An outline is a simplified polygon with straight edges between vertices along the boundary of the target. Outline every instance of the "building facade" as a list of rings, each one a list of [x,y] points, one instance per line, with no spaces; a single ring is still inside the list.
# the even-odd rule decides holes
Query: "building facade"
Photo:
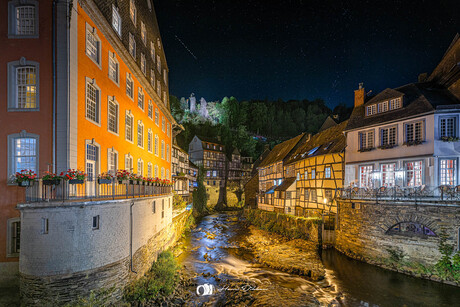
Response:
[[[274,191],[277,186],[281,185],[285,177],[284,170],[284,162],[288,155],[299,143],[304,142],[307,138],[307,134],[302,134],[275,146],[261,162],[257,167],[259,176],[259,185],[258,208],[264,210],[271,211],[284,212],[284,207],[279,206],[275,206],[275,202]]]
[[[183,149],[178,146],[176,141],[174,139],[172,150],[172,165],[171,163],[172,171],[173,187],[175,192],[183,198],[186,202],[191,202],[190,183],[190,165],[188,155]]]
[[[5,196],[1,199],[0,226],[7,230],[0,235],[0,265],[2,276],[17,272],[21,245],[21,221],[16,206],[24,201],[29,188],[19,188],[11,176],[24,169],[32,170],[40,179],[46,171],[59,174],[70,169],[78,169],[86,173],[84,184],[79,187],[79,196],[92,197],[101,195],[100,187],[97,183],[98,175],[104,173],[115,174],[117,170],[125,170],[143,177],[171,179],[172,130],[175,122],[169,110],[168,69],[152,2],[148,0],[106,1],[93,0],[71,1],[13,0],[1,2],[0,15],[6,21],[0,28],[1,34],[0,41],[5,48],[0,58],[2,73],[0,77],[0,99],[4,101],[5,110],[1,113],[3,149],[0,154],[5,164],[4,171],[0,176],[0,188]],[[34,193],[42,191],[42,180],[36,180]]]

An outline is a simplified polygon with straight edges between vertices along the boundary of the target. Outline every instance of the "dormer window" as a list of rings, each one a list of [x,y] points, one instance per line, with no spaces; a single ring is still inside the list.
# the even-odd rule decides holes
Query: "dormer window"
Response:
[[[388,101],[385,101],[378,104],[378,113],[387,112],[388,110]]]
[[[389,111],[398,109],[402,107],[402,98],[400,97],[398,98],[390,99],[389,101],[385,101],[366,106],[366,116],[369,116],[374,115],[379,113],[383,113]]]
[[[394,98],[396,99],[391,99],[389,102],[390,106],[390,110],[393,110],[398,109],[402,107],[401,100],[401,98]]]
[[[376,114],[377,112],[377,105],[375,104],[373,105],[367,106],[366,109],[366,116],[370,116]]]

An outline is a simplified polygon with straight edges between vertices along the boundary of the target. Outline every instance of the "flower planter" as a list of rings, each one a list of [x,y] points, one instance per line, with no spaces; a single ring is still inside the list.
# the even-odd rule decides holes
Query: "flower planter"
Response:
[[[111,184],[112,182],[112,180],[110,179],[98,179],[98,183],[101,184]]]
[[[129,180],[129,184],[132,185],[136,184],[135,180]]]
[[[126,185],[130,183],[130,181],[128,180],[118,180],[118,183],[121,184],[126,184]]]
[[[23,180],[25,181],[18,182],[18,186],[23,187],[28,187],[33,185],[33,181]]]
[[[60,179],[51,179],[47,180],[42,180],[43,185],[48,186],[55,185],[59,185],[60,183]]]
[[[84,182],[84,180],[78,179],[70,179],[69,182],[69,184],[83,184]]]

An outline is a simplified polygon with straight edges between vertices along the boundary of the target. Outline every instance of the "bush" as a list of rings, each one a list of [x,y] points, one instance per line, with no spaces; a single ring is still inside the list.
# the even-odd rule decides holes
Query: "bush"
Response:
[[[129,302],[136,302],[145,303],[148,301],[157,301],[162,296],[168,296],[172,294],[179,279],[178,271],[179,267],[171,251],[167,251],[160,254],[156,262],[153,263],[152,267],[146,275],[126,287],[125,292],[125,300]]]
[[[173,191],[173,208],[176,209],[183,209],[187,206],[187,202],[185,201],[181,195],[177,194],[177,192]]]

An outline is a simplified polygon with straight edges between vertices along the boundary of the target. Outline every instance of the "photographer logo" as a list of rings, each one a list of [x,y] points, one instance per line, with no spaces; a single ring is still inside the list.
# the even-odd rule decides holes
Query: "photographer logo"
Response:
[[[202,284],[204,285],[199,285],[196,290],[197,295],[200,296],[207,296],[211,295],[215,293],[215,289],[214,285],[210,284]]]

